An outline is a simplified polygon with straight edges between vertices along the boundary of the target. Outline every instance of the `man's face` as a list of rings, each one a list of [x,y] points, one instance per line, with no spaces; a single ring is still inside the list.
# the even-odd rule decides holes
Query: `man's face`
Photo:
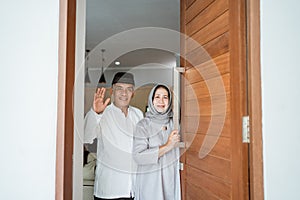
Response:
[[[113,95],[115,107],[116,106],[120,108],[129,106],[130,101],[133,96],[134,91],[134,87],[132,84],[120,83],[115,83],[113,86]]]

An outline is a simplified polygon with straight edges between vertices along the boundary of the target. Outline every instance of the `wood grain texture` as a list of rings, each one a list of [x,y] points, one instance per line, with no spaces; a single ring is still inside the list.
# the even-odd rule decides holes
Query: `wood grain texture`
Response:
[[[214,176],[222,179],[228,182],[231,182],[231,164],[230,160],[227,160],[222,158],[209,155],[202,159],[199,158],[199,151],[192,151],[188,150],[186,153],[186,159],[189,164],[189,166],[191,166],[204,172],[209,174],[213,174]]]
[[[185,76],[186,81],[185,84],[192,84],[196,82],[203,81],[205,77],[205,79],[209,79],[223,75],[230,72],[229,67],[229,52],[220,55],[215,58],[191,68],[190,68],[186,71]]]
[[[229,33],[227,32],[219,36],[203,46],[199,46],[199,47],[189,52],[187,46],[185,47],[186,49],[186,58],[189,62],[186,67],[188,71],[189,67],[194,67],[209,61],[219,56],[228,52],[229,50]]]
[[[212,150],[209,154],[211,156],[217,157],[222,159],[230,161],[231,159],[231,140],[229,139],[231,138],[219,136],[216,144]],[[207,134],[188,133],[186,133],[186,137],[185,139],[188,151],[197,152],[199,152],[200,149],[206,135]],[[218,137],[216,136],[208,136],[211,137]]]
[[[263,160],[263,155],[262,148],[263,150],[262,139],[262,113],[261,90],[261,85],[260,54],[260,0],[252,0],[247,2],[248,22],[248,48],[249,56],[248,67],[249,71],[248,76],[249,84],[248,86],[249,104],[250,127],[251,132],[250,141],[251,139],[250,148],[250,194],[251,200],[259,200],[264,199]]]
[[[185,3],[185,5],[187,8],[191,6],[196,0],[186,0]]]
[[[231,0],[229,3],[229,10],[231,10],[229,15],[230,27],[229,29],[230,35],[229,43],[230,47],[230,58],[231,88],[231,118],[232,144],[235,148],[232,151],[232,184],[237,187],[233,187],[232,195],[233,199],[249,199],[249,178],[248,169],[249,165],[248,160],[248,144],[242,143],[242,136],[241,132],[242,128],[242,117],[247,115],[246,82],[246,37],[245,30],[246,26],[245,11],[245,0],[237,1]]]
[[[231,137],[230,124],[230,113],[229,113],[225,115],[225,119],[224,121],[224,116],[192,116],[188,115],[183,117],[183,122],[181,122],[186,124],[183,131],[186,134],[202,134],[206,135],[209,127],[219,126],[223,127],[222,128],[220,136],[229,138]],[[214,134],[210,134],[213,135],[219,135],[219,131]],[[215,121],[212,121],[212,117],[213,117]]]
[[[231,199],[231,183],[225,181],[212,175],[211,175],[193,167],[187,165],[186,170],[187,170],[186,174],[187,180],[187,184],[191,184],[197,187],[202,188],[209,192],[213,194],[220,199]]]
[[[190,22],[186,24],[186,34],[189,36],[191,36],[198,31],[211,22],[226,11],[227,9],[228,11],[228,1],[226,0],[216,0],[211,4],[204,10],[194,18]]]
[[[218,200],[221,199],[213,194],[213,193],[206,189],[199,187],[196,186],[188,182],[187,185],[187,192],[186,190],[187,196],[187,200]]]
[[[57,132],[57,149],[56,156],[57,154],[56,165],[56,192],[55,197],[57,200],[66,199],[72,199],[73,187],[73,152],[74,132],[73,109],[73,90],[75,78],[75,70],[76,26],[76,1],[62,0],[60,2],[60,23],[59,28],[60,32],[59,39],[59,50],[58,89],[58,93]]]
[[[226,116],[226,113],[230,113],[230,102],[228,101],[224,101],[223,97],[215,96],[213,98],[213,102],[214,109],[212,109],[212,103],[211,98],[207,97],[207,98],[196,99],[190,100],[186,102],[186,112],[189,113],[187,116]],[[226,108],[225,109],[225,110],[222,109]]]
[[[219,95],[224,95],[228,94],[228,98],[229,97],[230,91],[230,75],[231,74],[227,73],[221,76],[209,79],[207,79],[204,81],[194,82],[193,84],[185,86],[186,94],[186,98],[184,99],[188,101],[194,99],[211,97],[212,98]]]
[[[193,50],[199,46],[199,45],[203,46],[204,45],[210,41],[223,34],[229,30],[229,11],[225,11],[224,13],[219,16],[214,20],[206,26],[205,26],[200,30],[190,37],[187,37],[186,41],[187,51],[189,52]]]
[[[191,3],[188,3],[189,5],[188,9],[187,9],[186,13],[187,11],[186,19],[185,23],[187,23],[191,21],[195,16],[199,15],[199,13],[201,13],[207,6],[211,4],[214,0],[196,0],[194,1],[193,2],[193,6],[191,6],[190,7]]]
[[[185,33],[192,38],[185,39],[185,67],[186,71],[184,75],[184,98],[182,117],[184,139],[187,145],[187,150],[185,153],[185,168],[186,172],[185,177],[185,198],[190,199],[248,199],[247,186],[246,180],[248,177],[246,166],[247,166],[247,146],[243,145],[241,141],[241,125],[240,123],[241,117],[245,110],[245,71],[246,67],[245,62],[245,45],[244,28],[245,22],[243,6],[245,6],[243,0],[234,1],[232,0],[216,0],[214,1],[195,1],[186,9],[185,28]],[[213,147],[204,158],[199,158],[199,150],[206,141],[216,141],[213,145]],[[222,90],[220,90],[220,80],[221,80],[225,92],[222,99]],[[222,126],[220,130],[217,129],[218,126]]]

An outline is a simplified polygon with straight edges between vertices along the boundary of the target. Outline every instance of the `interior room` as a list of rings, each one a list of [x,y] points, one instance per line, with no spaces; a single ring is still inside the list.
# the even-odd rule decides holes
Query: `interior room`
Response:
[[[125,35],[130,30],[147,27],[155,27],[179,31],[180,2],[177,0],[167,0],[163,1],[153,0],[132,0],[124,1],[112,0],[108,1],[90,0],[86,0],[86,25],[85,48],[85,60],[84,69],[85,73],[84,94],[84,113],[87,113],[91,108],[95,91],[99,87],[107,87],[106,98],[110,95],[109,92],[113,75],[118,72],[129,72],[133,74],[135,78],[135,93],[130,105],[137,107],[145,113],[149,93],[155,83],[163,83],[173,88],[173,72],[175,67],[179,66],[179,52],[173,52],[159,47],[145,46],[139,46],[131,47],[135,41],[128,39],[117,44],[106,45],[110,40],[114,41],[119,35]],[[93,183],[96,154],[96,139],[92,145],[85,145],[84,149],[83,186],[83,200],[93,199]],[[180,40],[174,40],[173,43],[176,49],[179,49]],[[117,52],[117,48],[126,49],[122,52]]]

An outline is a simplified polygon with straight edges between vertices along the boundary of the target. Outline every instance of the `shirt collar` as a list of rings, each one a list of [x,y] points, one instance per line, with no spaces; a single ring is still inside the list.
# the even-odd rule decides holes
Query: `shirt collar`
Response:
[[[112,108],[118,112],[122,113],[123,114],[124,114],[121,109],[114,104],[114,102],[110,105],[112,105]],[[131,107],[129,104],[128,109],[128,115],[131,110]]]

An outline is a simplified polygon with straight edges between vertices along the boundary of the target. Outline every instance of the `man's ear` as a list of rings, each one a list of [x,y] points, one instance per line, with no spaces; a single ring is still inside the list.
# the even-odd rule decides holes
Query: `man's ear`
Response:
[[[109,91],[110,96],[112,96],[113,92],[113,88],[111,87],[110,86]]]

